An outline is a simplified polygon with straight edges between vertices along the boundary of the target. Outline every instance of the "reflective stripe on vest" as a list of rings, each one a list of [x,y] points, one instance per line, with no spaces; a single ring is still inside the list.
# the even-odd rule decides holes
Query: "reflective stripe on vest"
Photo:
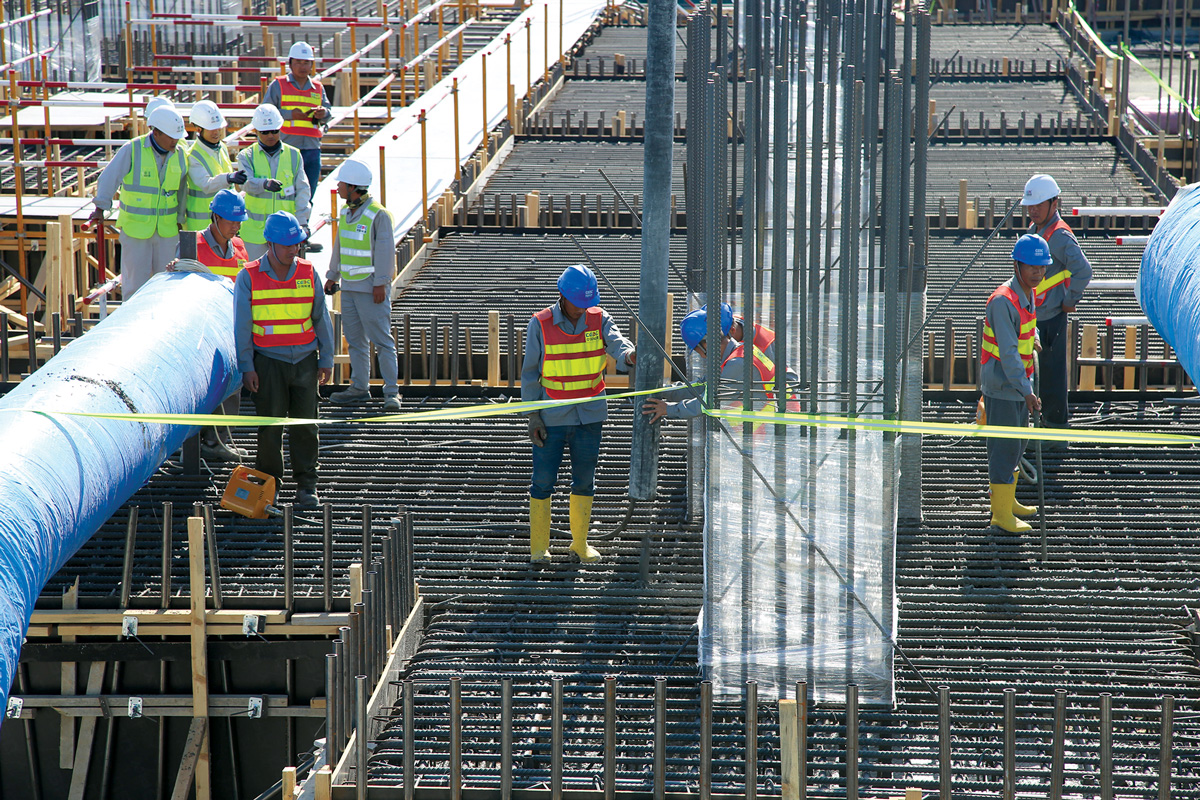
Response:
[[[752,346],[752,363],[757,372],[768,399],[774,399],[775,365],[757,346]],[[730,361],[744,357],[745,344],[738,344],[722,364],[722,371]]]
[[[151,133],[133,140],[131,167],[124,177],[120,190],[120,209],[116,226],[135,239],[148,239],[156,235],[168,238],[178,234],[178,197],[186,172],[186,151],[178,145],[166,161],[166,175],[160,177],[155,157],[156,152],[150,142]]]
[[[553,306],[534,314],[542,329],[544,352],[540,381],[550,399],[566,399],[597,396],[605,389],[603,374],[606,367],[606,352],[602,334],[603,311],[597,307],[585,310],[585,330],[578,334],[567,334],[553,322]]]
[[[311,262],[297,258],[295,272],[290,281],[278,281],[268,276],[260,267],[261,259],[245,265],[251,280],[252,337],[254,345],[259,347],[298,346],[312,343],[315,338],[311,316],[314,305],[314,269]]]
[[[231,172],[232,166],[227,147],[223,142],[215,150],[197,138],[188,150],[189,158],[201,164],[209,177]],[[188,181],[187,214],[184,230],[201,231],[208,227],[211,217],[210,208],[212,199],[216,192],[209,193],[202,190],[193,183],[189,175]]]
[[[350,209],[344,207],[340,214],[338,233],[338,239],[341,279],[347,281],[363,280],[374,273],[371,245],[374,219],[383,208],[377,202],[371,201],[356,222],[348,222]]]
[[[252,177],[261,179],[272,178],[278,179],[285,189],[292,187],[294,193],[285,198],[282,192],[258,196],[248,193],[244,195],[248,219],[241,224],[240,235],[244,241],[257,244],[266,244],[263,234],[266,218],[277,211],[287,211],[294,214],[296,209],[295,195],[296,177],[301,169],[301,157],[298,149],[283,143],[274,165],[256,142],[251,148]]]
[[[309,111],[322,106],[323,90],[319,81],[310,78],[310,89],[300,89],[285,76],[278,79],[281,91],[281,106],[283,110],[293,111],[300,110]],[[289,120],[285,119],[281,131],[282,135],[302,136],[320,138],[322,134],[318,125],[308,120],[294,117]]]
[[[1020,317],[1020,326],[1018,336],[1018,352],[1024,362],[1027,376],[1032,376],[1034,372],[1034,360],[1036,321],[1035,314],[1026,310],[1022,305],[1016,292],[1006,285],[1001,285],[990,296],[988,302],[998,297],[1004,297],[1018,310]],[[1000,360],[1001,356],[995,337],[994,330],[984,321],[981,362],[985,364],[993,359]]]
[[[243,240],[236,236],[230,240],[232,254],[231,258],[224,258],[215,253],[209,244],[207,238],[201,234],[197,236],[197,260],[206,266],[215,274],[234,280],[239,271],[246,266],[249,259]]]
[[[1035,288],[1035,307],[1040,307],[1044,302],[1047,293],[1060,284],[1069,291],[1071,274],[1066,268],[1047,276]],[[1046,230],[1042,237],[1048,244],[1051,237],[1061,229],[1073,234],[1072,230],[1066,222],[1059,218],[1050,226]]]

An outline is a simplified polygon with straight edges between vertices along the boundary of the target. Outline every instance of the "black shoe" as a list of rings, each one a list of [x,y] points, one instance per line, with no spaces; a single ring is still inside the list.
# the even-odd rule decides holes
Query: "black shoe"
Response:
[[[319,507],[319,499],[315,490],[301,488],[297,490],[294,503],[297,507],[310,509]]]
[[[319,243],[309,241],[306,247],[307,252],[312,253],[317,253],[323,251],[323,245]]]

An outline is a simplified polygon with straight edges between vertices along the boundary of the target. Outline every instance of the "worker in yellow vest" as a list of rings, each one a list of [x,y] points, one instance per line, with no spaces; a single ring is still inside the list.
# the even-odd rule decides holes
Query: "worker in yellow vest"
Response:
[[[1035,290],[1052,261],[1048,244],[1037,234],[1026,234],[1018,239],[1012,252],[1014,275],[995,290],[987,301],[982,343],[980,378],[987,425],[1026,428],[1030,414],[1041,409],[1041,402],[1034,392],[1032,381],[1035,369],[1034,356],[1036,348]],[[989,438],[987,443],[991,514],[991,524],[1011,533],[1030,532],[1031,526],[1018,518],[1035,514],[1038,508],[1022,504],[1015,499],[1017,467],[1026,444],[1025,440]]]
[[[263,227],[268,246],[263,258],[249,262],[236,278],[234,297],[237,358],[244,386],[253,396],[258,416],[316,419],[319,386],[331,380],[333,363],[333,334],[323,292],[311,262],[297,258],[299,246],[307,237],[297,218],[286,211],[271,214]],[[297,486],[295,504],[309,509],[318,505],[317,486],[318,434],[316,425],[296,425],[289,428],[289,445],[293,478]],[[281,427],[260,425],[255,468],[271,475],[281,484],[284,471]]]
[[[572,555],[582,562],[597,562],[602,555],[587,543],[603,423],[607,418],[607,404],[603,398],[605,387],[606,355],[613,358],[619,371],[625,371],[636,362],[635,346],[624,337],[608,313],[600,308],[596,276],[586,265],[578,264],[568,267],[558,279],[559,301],[536,313],[528,324],[521,380],[522,401],[585,398],[598,398],[593,401],[534,412],[528,416],[528,431],[533,447],[533,465],[530,494],[530,545],[532,562],[550,562],[549,545],[552,497],[565,448],[570,449],[572,480],[569,508]]]
[[[370,347],[374,344],[383,383],[384,412],[400,411],[396,349],[390,320],[392,284],[396,268],[396,247],[391,214],[369,195],[372,172],[364,162],[348,158],[340,166],[337,173],[339,197],[345,201],[338,218],[337,237],[326,276],[325,293],[332,294],[341,289],[342,330],[349,345],[352,385],[329,396],[330,402],[341,405],[359,404],[369,399]]]
[[[186,134],[185,122],[171,104],[163,102],[151,111],[146,119],[151,131],[121,146],[99,177],[94,201],[96,207],[89,218],[89,225],[100,224],[119,190],[120,208],[116,224],[120,231],[122,297],[127,300],[154,274],[165,271],[168,263],[175,257],[178,246],[178,233],[186,218],[186,198],[187,154],[179,144]]]
[[[184,229],[190,231],[202,231],[210,226],[210,205],[218,192],[246,182],[248,176],[243,170],[234,170],[229,154],[228,148],[223,140],[227,125],[226,119],[217,105],[208,99],[193,103],[188,120],[198,129],[197,135],[188,149],[188,166],[187,214]]]
[[[284,122],[282,133],[283,142],[298,149],[302,155],[305,173],[311,187],[315,188],[320,181],[322,123],[331,114],[331,105],[324,92],[321,82],[314,76],[315,54],[310,44],[302,41],[293,44],[289,50],[288,75],[276,79],[269,85],[263,101],[280,109]]]
[[[278,211],[285,211],[293,215],[304,229],[306,239],[308,234],[307,228],[311,212],[311,188],[302,166],[302,159],[299,150],[280,141],[283,119],[278,109],[268,104],[261,104],[254,110],[251,124],[257,135],[257,142],[239,153],[238,168],[249,176],[245,183],[245,190],[248,218],[241,228],[241,235],[251,259],[260,258],[267,250],[267,241],[263,235],[266,218]]]

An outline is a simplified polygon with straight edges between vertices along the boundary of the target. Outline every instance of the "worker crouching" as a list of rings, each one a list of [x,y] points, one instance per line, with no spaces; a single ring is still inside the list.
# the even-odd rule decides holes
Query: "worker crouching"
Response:
[[[1036,340],[1035,289],[1044,277],[1046,267],[1052,263],[1048,245],[1039,235],[1027,234],[1019,238],[1013,249],[1014,275],[992,293],[987,302],[982,347],[981,385],[988,426],[1026,427],[1031,413],[1040,410],[1042,404],[1032,388]],[[1031,530],[1031,526],[1018,518],[1036,513],[1037,508],[1020,504],[1015,498],[1017,465],[1026,445],[1026,441],[988,437],[987,442],[989,479],[991,491],[991,524],[1009,532],[1018,533]]]
[[[598,284],[593,271],[579,263],[564,270],[557,283],[560,296],[556,303],[536,313],[528,324],[522,372],[522,401],[536,401],[598,397],[595,401],[547,409],[529,414],[528,431],[533,447],[533,466],[530,493],[530,549],[532,562],[549,562],[551,500],[565,448],[570,450],[572,481],[569,511],[572,540],[570,551],[582,562],[596,562],[602,556],[587,543],[603,423],[607,418],[604,376],[607,355],[613,358],[620,372],[635,364],[635,346],[622,335],[608,313],[599,307]]]

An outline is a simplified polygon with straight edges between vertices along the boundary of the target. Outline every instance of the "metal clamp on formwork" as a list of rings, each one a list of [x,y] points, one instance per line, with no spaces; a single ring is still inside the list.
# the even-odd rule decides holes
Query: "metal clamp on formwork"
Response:
[[[153,655],[153,651],[137,636],[138,626],[138,617],[131,615],[123,615],[122,620],[121,638],[132,638],[144,647],[147,651]]]
[[[130,719],[137,719],[143,717],[143,698],[139,696],[132,696],[128,698],[127,707],[127,714]]]
[[[260,697],[252,697],[248,699],[247,715],[249,719],[257,719],[262,716],[263,704],[263,699]]]
[[[262,631],[265,630],[266,620],[265,616],[252,614],[248,614],[243,617],[242,633],[247,637],[261,636]]]
[[[24,703],[22,698],[16,697],[10,697],[6,708],[5,717],[9,719],[16,719],[21,717]]]

